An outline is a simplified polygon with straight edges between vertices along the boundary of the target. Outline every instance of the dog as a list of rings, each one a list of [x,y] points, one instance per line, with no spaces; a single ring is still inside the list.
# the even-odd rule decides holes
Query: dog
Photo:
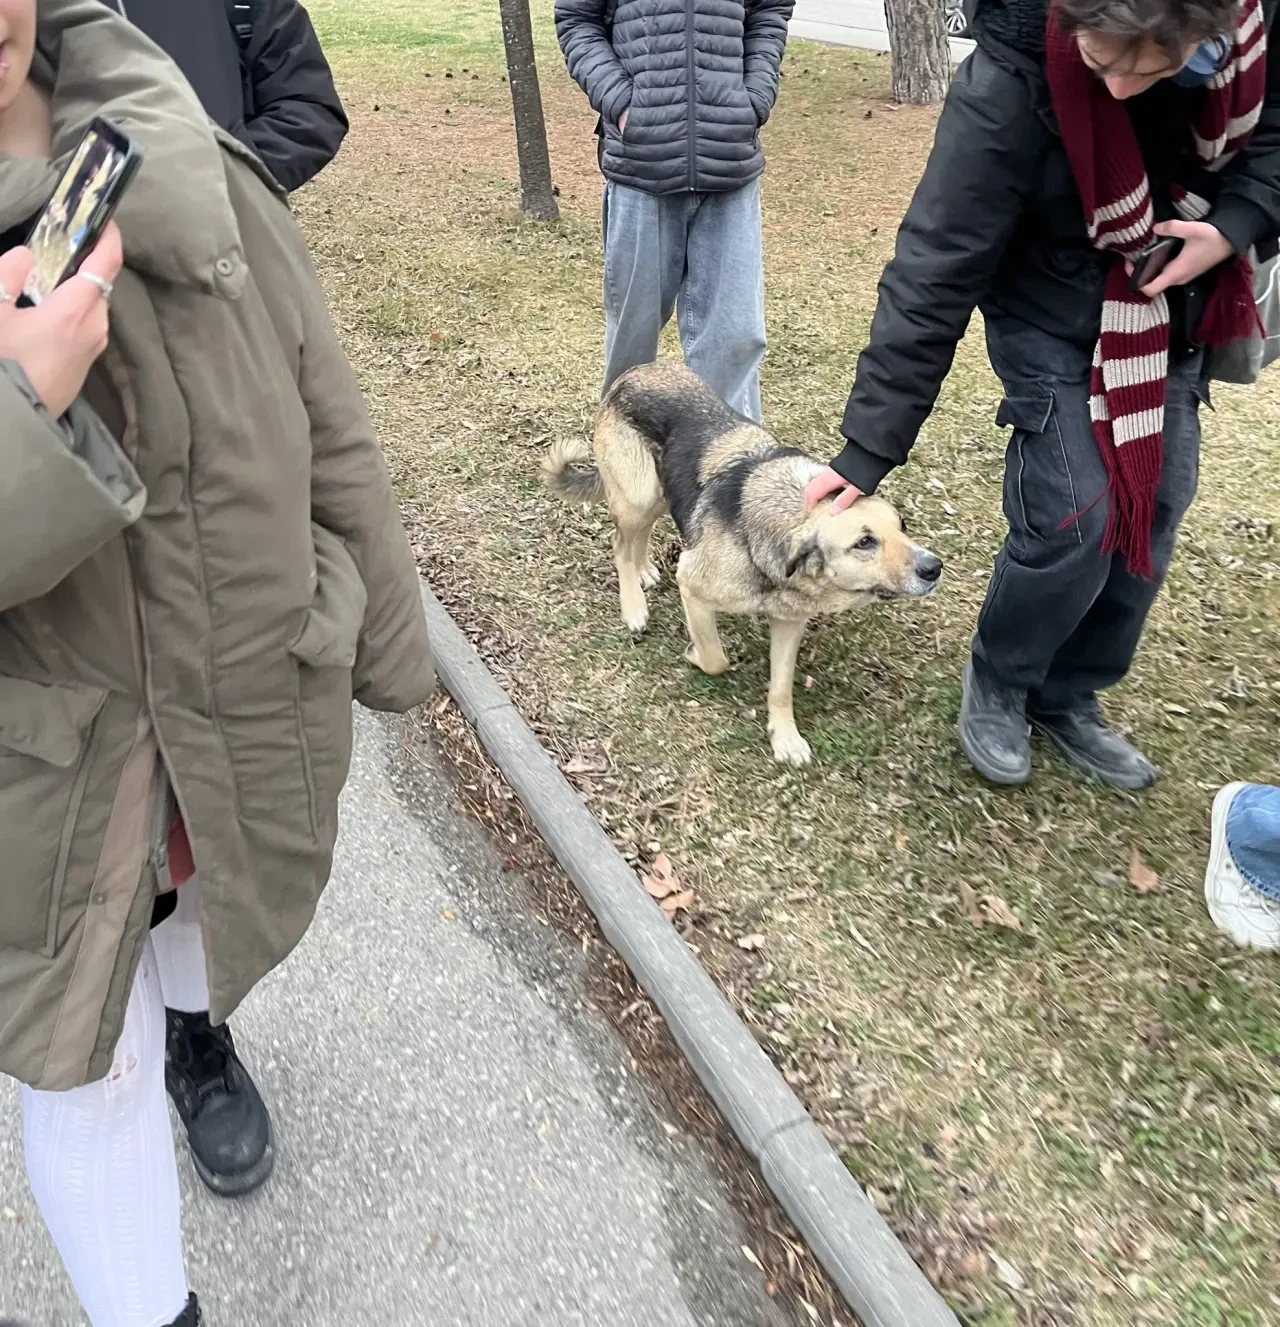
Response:
[[[738,414],[691,370],[667,361],[635,367],[616,381],[599,409],[594,435],[594,465],[584,439],[567,439],[554,444],[541,465],[544,483],[567,502],[607,504],[610,515],[623,621],[633,634],[643,631],[649,618],[645,592],[661,579],[649,551],[654,523],[669,510],[683,543],[676,573],[691,644],[685,658],[710,676],[722,675],[730,667],[717,630],[717,613],[764,614],[771,628],[768,730],[775,760],[800,767],[811,761],[811,748],[793,722],[793,687],[798,651],[808,622],[815,616],[843,613],[878,599],[930,596],[939,584],[944,564],[934,553],[910,541],[896,509],[878,497],[864,496],[837,514],[828,499],[806,510],[804,488],[824,467],[803,451],[783,446],[761,426]]]

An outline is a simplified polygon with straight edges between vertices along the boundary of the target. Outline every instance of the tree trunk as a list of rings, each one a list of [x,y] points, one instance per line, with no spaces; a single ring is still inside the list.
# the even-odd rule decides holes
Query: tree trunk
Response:
[[[884,0],[884,4],[892,58],[891,91],[893,101],[916,105],[936,104],[944,99],[951,79],[951,57],[941,0]]]
[[[512,96],[521,187],[521,211],[541,221],[557,221],[559,212],[553,189],[545,122],[537,73],[529,0],[499,0],[509,82]]]

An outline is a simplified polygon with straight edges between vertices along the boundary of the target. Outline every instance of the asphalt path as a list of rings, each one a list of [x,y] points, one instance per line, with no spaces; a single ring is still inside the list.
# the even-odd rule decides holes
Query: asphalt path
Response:
[[[274,1114],[279,1162],[269,1186],[249,1199],[227,1202],[205,1193],[180,1149],[189,1274],[212,1327],[435,1327],[779,1327],[787,1320],[766,1295],[761,1274],[742,1251],[749,1240],[714,1170],[632,1071],[628,1050],[586,996],[585,966],[576,947],[539,922],[520,877],[505,872],[486,831],[464,815],[442,758],[405,759],[401,722],[361,713],[335,871],[315,924],[296,954],[256,990],[231,1024]],[[34,1327],[79,1327],[84,1321],[25,1184],[16,1090],[0,1082],[0,1311]]]

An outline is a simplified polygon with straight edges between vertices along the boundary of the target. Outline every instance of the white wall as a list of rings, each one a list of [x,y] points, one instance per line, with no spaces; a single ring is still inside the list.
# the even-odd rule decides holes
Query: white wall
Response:
[[[875,50],[887,51],[889,47],[882,0],[797,0],[790,30],[791,36]],[[954,60],[959,61],[972,50],[972,43],[965,39],[951,42]]]

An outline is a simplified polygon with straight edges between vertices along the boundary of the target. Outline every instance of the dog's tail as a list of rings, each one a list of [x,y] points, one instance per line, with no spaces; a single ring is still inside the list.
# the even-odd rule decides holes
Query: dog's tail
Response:
[[[568,502],[580,504],[601,503],[605,501],[605,488],[597,466],[589,464],[590,454],[585,438],[566,438],[555,441],[541,463],[542,479],[547,488]]]

